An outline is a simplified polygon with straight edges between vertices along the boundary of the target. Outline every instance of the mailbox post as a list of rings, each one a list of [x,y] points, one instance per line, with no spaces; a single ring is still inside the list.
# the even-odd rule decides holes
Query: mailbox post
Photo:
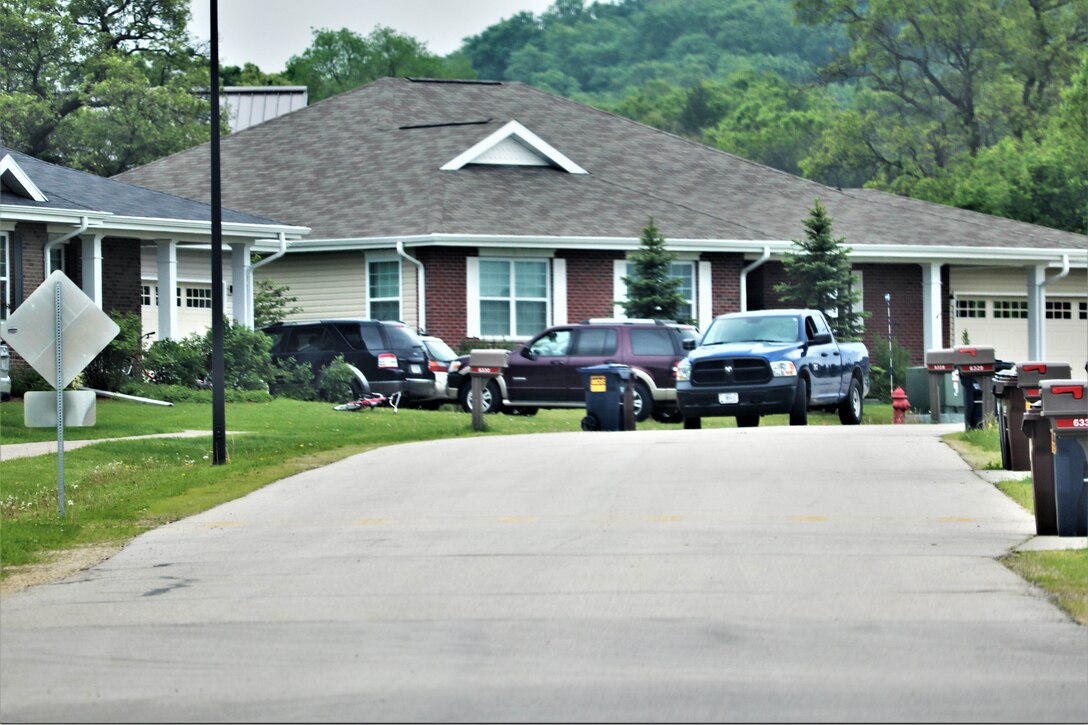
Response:
[[[475,349],[470,351],[469,368],[470,366],[472,413],[474,431],[484,431],[483,414],[483,403],[482,396],[484,388],[490,380],[499,377],[507,366],[509,351],[502,349]]]
[[[1059,536],[1088,536],[1088,380],[1046,380],[1041,383],[1042,415],[1052,428],[1054,437],[1054,486],[1057,532]]]
[[[973,401],[967,401],[968,384],[964,383],[965,409],[965,428],[984,427],[993,419],[994,406],[993,402],[992,379],[994,375],[996,358],[992,347],[980,346],[960,346],[953,348],[953,362],[960,373],[961,381],[965,378],[973,379],[982,387],[982,414],[977,426],[970,425],[973,415],[972,407]]]
[[[928,373],[929,381],[930,417],[932,423],[940,423],[940,388],[944,375],[950,373],[955,369],[954,358],[954,351],[950,349],[935,349],[926,351],[925,362]]]

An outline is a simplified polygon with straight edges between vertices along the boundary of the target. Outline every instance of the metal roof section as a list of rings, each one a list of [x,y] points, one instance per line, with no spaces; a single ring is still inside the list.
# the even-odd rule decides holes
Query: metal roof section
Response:
[[[9,153],[4,155],[0,162],[0,182],[6,190],[19,196],[38,202],[47,202],[48,198],[44,195],[38,187]]]
[[[306,107],[308,103],[308,91],[306,86],[229,86],[224,88],[223,99],[229,110],[228,114],[232,134],[286,114]]]
[[[573,174],[588,174],[588,172],[517,121],[512,120],[496,131],[441,167],[442,171],[456,171],[469,164],[507,166],[553,166]]]

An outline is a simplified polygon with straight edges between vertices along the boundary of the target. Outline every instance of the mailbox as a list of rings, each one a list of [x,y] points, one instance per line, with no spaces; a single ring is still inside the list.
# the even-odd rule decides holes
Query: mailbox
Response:
[[[954,358],[954,351],[950,349],[932,349],[925,352],[925,363],[929,376],[929,397],[931,422],[936,423],[940,421],[940,392],[941,376],[951,372],[955,369]]]
[[[954,370],[956,357],[953,349],[934,349],[926,351],[925,358],[925,364],[929,372],[934,373],[949,373]]]
[[[475,349],[470,351],[470,358],[469,363],[471,375],[489,378],[498,377],[507,366],[509,351],[502,349]]]
[[[1054,437],[1054,486],[1057,532],[1059,536],[1088,536],[1088,380],[1054,380],[1041,381],[1041,413],[1052,429]]]
[[[993,347],[979,346],[960,346],[953,349],[952,362],[958,368],[961,375],[992,376],[994,372],[996,360]]]
[[[1049,379],[1071,379],[1071,366],[1065,362],[1030,361],[1017,363],[1016,368],[1019,386],[1024,392],[1025,400],[1030,403],[1040,401],[1040,382]]]

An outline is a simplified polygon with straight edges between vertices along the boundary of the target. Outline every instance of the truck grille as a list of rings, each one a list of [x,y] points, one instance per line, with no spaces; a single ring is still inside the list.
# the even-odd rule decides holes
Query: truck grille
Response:
[[[695,364],[692,369],[691,378],[692,383],[696,385],[723,385],[734,384],[738,385],[761,384],[771,381],[772,375],[769,364],[764,359],[750,358],[739,358],[737,359],[719,359],[702,361]]]

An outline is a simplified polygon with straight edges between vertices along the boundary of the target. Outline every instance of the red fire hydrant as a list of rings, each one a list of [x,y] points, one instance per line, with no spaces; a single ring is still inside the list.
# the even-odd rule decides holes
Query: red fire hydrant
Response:
[[[896,387],[892,394],[893,420],[893,424],[901,424],[905,423],[905,412],[911,408],[910,402],[904,390],[900,387]]]

